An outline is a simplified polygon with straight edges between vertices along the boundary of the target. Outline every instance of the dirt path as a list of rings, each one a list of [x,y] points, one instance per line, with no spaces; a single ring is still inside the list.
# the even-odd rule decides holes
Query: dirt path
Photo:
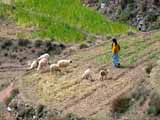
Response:
[[[15,83],[11,83],[9,86],[0,92],[0,102],[1,102],[5,103],[8,97],[9,98],[11,95],[12,90],[13,92],[14,86],[13,88],[14,84]]]

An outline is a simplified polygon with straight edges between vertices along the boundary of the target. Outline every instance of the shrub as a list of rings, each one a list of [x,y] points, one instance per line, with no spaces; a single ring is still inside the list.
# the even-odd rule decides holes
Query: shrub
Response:
[[[140,9],[141,7],[141,12],[145,12],[147,10],[147,6],[148,2],[149,1],[145,0],[143,1],[142,1],[141,5]]]
[[[18,41],[18,45],[21,46],[26,46],[27,47],[31,42],[27,39],[19,39]]]
[[[8,55],[8,53],[4,53],[4,56],[7,57]]]
[[[46,41],[45,44],[46,52],[48,52],[54,49],[54,48],[52,44],[52,42],[48,41]]]
[[[156,115],[157,114],[157,110],[155,106],[149,106],[148,111],[147,109],[147,114],[152,115]]]
[[[34,45],[36,48],[41,47],[41,46],[43,43],[43,41],[41,40],[36,40],[34,44]]]
[[[122,9],[125,9],[127,5],[127,0],[121,0],[120,4]]]
[[[13,42],[10,40],[6,40],[2,43],[1,48],[3,49],[7,48],[13,45]]]
[[[148,14],[146,18],[147,21],[152,22],[156,21],[158,19],[158,15],[156,15],[156,14],[152,12]]]
[[[121,114],[126,112],[129,108],[130,107],[131,99],[129,98],[122,97],[115,99],[112,103],[112,113],[117,113]]]
[[[15,98],[18,93],[19,95],[19,89],[13,89],[12,93],[11,91],[11,95],[5,102],[5,104],[8,105],[12,100],[13,99]]]
[[[62,48],[60,49],[65,49],[66,48],[65,44],[60,43],[59,46]]]
[[[145,72],[148,74],[150,74],[154,66],[152,65],[154,64],[149,63],[151,64],[148,64],[145,68]]]
[[[153,4],[156,5],[160,5],[160,0],[153,0]]]
[[[126,8],[128,4],[133,4],[134,0],[121,0],[120,4],[122,9],[125,9]]]
[[[129,20],[130,16],[130,12],[129,11],[125,11],[121,13],[119,17],[120,20],[123,21]]]
[[[147,113],[150,115],[155,115],[155,116],[160,114],[160,96],[158,94],[154,93],[151,97],[151,100],[149,104],[149,109],[148,107]]]
[[[10,55],[10,58],[15,59],[16,59],[17,55],[14,53]]]

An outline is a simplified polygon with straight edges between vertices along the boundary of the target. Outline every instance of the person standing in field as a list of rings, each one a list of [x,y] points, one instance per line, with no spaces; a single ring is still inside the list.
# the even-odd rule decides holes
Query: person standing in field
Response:
[[[113,53],[112,58],[112,62],[114,67],[119,68],[120,67],[119,56],[118,54],[120,50],[120,46],[117,42],[117,40],[118,39],[114,38],[112,40],[112,55]]]

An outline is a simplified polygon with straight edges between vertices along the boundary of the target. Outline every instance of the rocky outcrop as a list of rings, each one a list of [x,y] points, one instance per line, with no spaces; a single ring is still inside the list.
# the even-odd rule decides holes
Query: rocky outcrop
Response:
[[[66,115],[64,115],[63,111],[55,109],[50,108],[41,104],[37,105],[34,105],[20,101],[16,99],[14,99],[9,105],[7,109],[8,109],[11,114],[13,115],[16,120],[87,120],[87,119],[79,117],[76,115],[70,113]]]
[[[137,27],[138,30],[143,31],[147,31],[155,29],[159,29],[160,27],[160,0],[101,0],[101,2],[98,2],[94,5],[107,16],[111,19],[113,20],[117,20],[125,22],[127,22],[132,25],[136,27]],[[105,7],[100,7],[102,2],[105,3]]]

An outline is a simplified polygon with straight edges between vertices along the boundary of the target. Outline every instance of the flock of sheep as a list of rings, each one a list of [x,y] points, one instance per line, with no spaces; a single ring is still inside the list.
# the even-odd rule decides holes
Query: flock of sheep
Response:
[[[29,68],[27,69],[30,70],[37,68],[37,71],[43,70],[44,67],[48,67],[48,64],[49,66],[49,70],[50,70],[51,73],[56,72],[61,72],[61,68],[64,68],[68,66],[72,63],[72,60],[66,60],[68,59],[60,60],[56,63],[52,64],[51,64],[49,65],[49,57],[50,57],[49,54],[46,53],[42,55],[35,60],[31,63]],[[81,79],[85,79],[89,80],[94,81],[93,76],[93,74],[90,67],[89,68],[85,70],[81,77]],[[100,70],[99,75],[100,73],[100,80],[106,80],[107,78],[107,77],[109,70]]]

